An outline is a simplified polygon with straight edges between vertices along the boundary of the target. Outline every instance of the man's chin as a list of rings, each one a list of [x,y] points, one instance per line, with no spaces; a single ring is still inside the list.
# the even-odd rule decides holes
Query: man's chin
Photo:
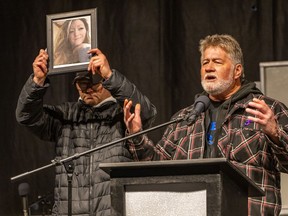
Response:
[[[209,93],[209,94],[214,92],[218,90],[218,89],[215,88],[215,85],[211,84],[213,85],[210,85],[206,83],[203,85],[202,85],[204,90],[208,93]]]
[[[223,90],[221,89],[217,89],[214,87],[215,88],[211,87],[207,87],[207,86],[203,89],[210,95],[217,95],[223,92]]]
[[[83,101],[88,105],[93,106],[98,104],[96,101],[91,98],[88,98]]]

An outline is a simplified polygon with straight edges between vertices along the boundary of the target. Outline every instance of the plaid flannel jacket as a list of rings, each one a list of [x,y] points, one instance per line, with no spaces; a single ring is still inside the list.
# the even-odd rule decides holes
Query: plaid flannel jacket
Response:
[[[224,116],[224,120],[221,125],[217,146],[222,156],[227,158],[237,167],[249,177],[260,187],[265,190],[265,196],[261,197],[253,197],[248,199],[248,215],[279,215],[281,208],[280,181],[280,172],[287,172],[288,152],[288,111],[285,105],[277,101],[259,94],[248,93],[245,97],[231,104],[230,108]],[[136,161],[157,160],[170,160],[193,159],[203,158],[205,147],[206,134],[205,113],[202,113],[191,126],[184,122],[175,123],[167,127],[162,139],[155,145],[145,135],[128,141],[129,149]],[[254,123],[247,119],[248,113],[244,111],[249,101],[254,97],[256,97],[264,100],[274,112],[276,119],[279,125],[279,136],[280,144],[273,143],[261,130],[258,123]],[[177,112],[172,118],[187,114],[194,106],[190,106]]]

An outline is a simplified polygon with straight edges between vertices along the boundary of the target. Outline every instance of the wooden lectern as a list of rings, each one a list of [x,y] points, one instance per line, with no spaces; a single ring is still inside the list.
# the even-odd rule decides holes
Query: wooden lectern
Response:
[[[223,158],[216,158],[212,159],[199,159],[187,160],[140,162],[106,163],[101,163],[99,167],[111,176],[111,214],[114,216],[151,216],[155,215],[160,216],[190,216],[198,215],[229,216],[234,215],[245,216],[248,212],[248,197],[258,197],[264,195],[264,191],[258,187],[255,183],[239,170],[230,162]]]

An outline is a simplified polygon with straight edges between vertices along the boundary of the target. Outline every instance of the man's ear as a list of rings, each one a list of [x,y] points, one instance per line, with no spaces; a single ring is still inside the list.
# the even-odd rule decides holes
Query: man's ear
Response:
[[[236,64],[234,71],[235,71],[234,76],[235,81],[236,79],[240,78],[243,72],[243,68],[241,64]]]
[[[107,95],[104,97],[108,97],[107,98],[111,96],[112,96],[110,92],[110,91],[103,87],[102,83],[99,87],[102,94],[103,92],[103,95]]]
[[[100,85],[98,87],[99,89],[98,90],[102,92],[104,88],[101,82]]]

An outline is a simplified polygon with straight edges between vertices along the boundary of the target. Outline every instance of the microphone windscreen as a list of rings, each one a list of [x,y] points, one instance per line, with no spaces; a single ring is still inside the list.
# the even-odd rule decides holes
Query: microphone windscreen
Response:
[[[27,183],[22,183],[20,184],[19,184],[18,188],[18,192],[20,196],[25,196],[29,194],[29,189],[30,191],[29,184]]]
[[[208,108],[210,104],[210,100],[209,97],[205,96],[206,95],[202,95],[200,96],[195,100],[194,105],[194,106],[198,108],[197,105],[199,103],[201,103],[201,109],[202,109],[201,111],[199,110],[201,112],[206,111]],[[202,107],[203,106],[205,107]]]

